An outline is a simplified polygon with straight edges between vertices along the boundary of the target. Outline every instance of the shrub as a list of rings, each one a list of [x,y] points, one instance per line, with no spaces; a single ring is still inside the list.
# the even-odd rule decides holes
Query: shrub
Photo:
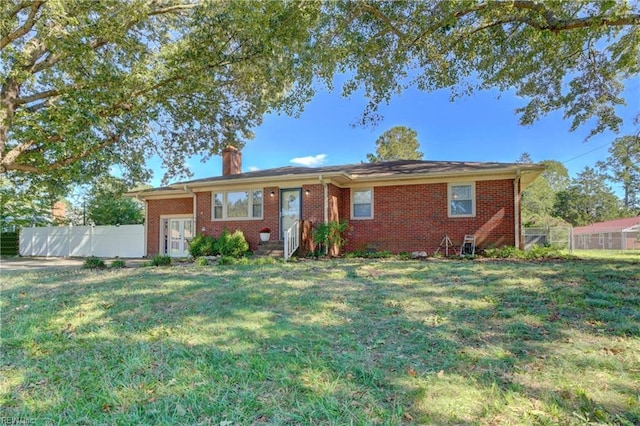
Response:
[[[110,265],[111,268],[125,268],[126,266],[126,264],[124,260],[118,259],[113,261],[112,261]]]
[[[153,266],[164,266],[171,265],[172,261],[171,257],[170,257],[166,255],[158,255],[154,256],[151,262]]]
[[[318,223],[313,230],[313,239],[319,245],[316,249],[316,255],[329,251],[332,247],[336,247],[339,252],[343,248],[347,241],[342,235],[348,230],[348,223],[345,221],[331,221],[327,223]]]
[[[524,252],[521,250],[513,246],[504,246],[499,248],[489,248],[484,251],[485,256],[491,258],[524,258]]]
[[[195,259],[194,264],[197,266],[207,266],[210,264],[208,259],[204,257],[199,257]]]
[[[193,258],[198,258],[204,256],[208,256],[215,255],[215,247],[216,243],[215,239],[211,236],[207,236],[203,234],[199,233],[193,238],[189,244],[188,250],[190,254]]]
[[[233,233],[231,233],[225,229],[215,243],[216,253],[223,256],[229,256],[237,258],[243,257],[249,249],[249,245],[244,236],[241,230],[237,230]]]
[[[102,259],[92,256],[91,256],[84,261],[83,267],[89,269],[101,269],[106,267],[105,263]]]
[[[541,246],[533,245],[533,247],[525,253],[527,259],[538,259],[547,258],[545,259],[554,258],[566,258],[567,256],[561,252],[558,247],[550,246]]]

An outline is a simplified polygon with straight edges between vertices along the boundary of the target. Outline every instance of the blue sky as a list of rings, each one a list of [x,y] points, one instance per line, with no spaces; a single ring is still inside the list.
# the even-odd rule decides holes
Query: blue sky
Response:
[[[625,123],[619,135],[608,132],[584,141],[591,127],[585,126],[569,133],[570,121],[563,119],[561,111],[550,114],[530,126],[519,126],[515,109],[524,105],[524,100],[511,94],[494,91],[477,92],[474,96],[459,98],[451,103],[448,90],[429,93],[412,89],[395,96],[388,105],[382,105],[379,111],[384,119],[374,127],[353,126],[364,111],[366,101],[361,95],[343,99],[338,91],[320,90],[299,118],[282,115],[268,115],[261,126],[255,129],[255,138],[247,142],[243,152],[243,171],[247,171],[292,165],[322,166],[355,163],[366,160],[366,154],[375,152],[375,141],[382,132],[396,125],[403,125],[416,130],[425,160],[482,161],[515,162],[523,152],[528,152],[535,162],[550,159],[564,162],[573,178],[586,166],[591,166],[608,156],[608,147],[615,138],[638,130],[632,119],[640,110],[640,86],[637,79],[627,83],[626,97],[628,106],[621,110]],[[197,156],[189,160],[194,179],[221,175],[221,158],[216,155],[203,164]],[[152,185],[159,186],[163,172],[153,160],[150,164],[155,170]]]

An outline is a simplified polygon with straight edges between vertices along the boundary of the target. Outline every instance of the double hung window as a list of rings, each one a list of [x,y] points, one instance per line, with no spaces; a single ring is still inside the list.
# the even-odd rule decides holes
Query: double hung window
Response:
[[[373,188],[364,188],[362,189],[352,189],[351,194],[351,215],[352,219],[373,219]]]
[[[475,183],[450,183],[448,186],[448,217],[474,217],[476,213],[475,186]]]

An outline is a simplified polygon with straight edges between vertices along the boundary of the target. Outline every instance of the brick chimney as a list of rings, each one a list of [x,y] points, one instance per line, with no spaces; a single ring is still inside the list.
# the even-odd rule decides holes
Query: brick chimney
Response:
[[[242,173],[242,153],[236,148],[232,146],[228,146],[222,150],[222,164],[223,168],[222,172],[223,176],[238,174]]]

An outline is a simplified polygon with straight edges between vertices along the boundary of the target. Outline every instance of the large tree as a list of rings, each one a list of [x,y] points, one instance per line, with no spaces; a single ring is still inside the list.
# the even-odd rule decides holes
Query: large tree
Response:
[[[590,167],[585,167],[571,183],[566,190],[558,192],[554,208],[554,214],[575,226],[581,226],[589,224],[618,218],[624,215],[625,209],[621,202],[615,195],[610,187],[606,185],[605,177],[595,169]]]
[[[522,221],[525,226],[536,227],[545,227],[555,225],[563,221],[554,216],[554,208],[556,201],[557,194],[567,188],[570,182],[568,171],[562,163],[554,160],[546,160],[539,163],[546,167],[545,171],[528,187],[522,192],[521,208]],[[523,163],[534,163],[528,153],[524,153],[516,162]]]
[[[331,86],[337,72],[349,76],[342,92],[347,96],[361,89],[370,101],[364,120],[375,118],[377,106],[410,85],[426,91],[451,88],[453,97],[487,87],[513,92],[527,103],[519,110],[522,122],[528,124],[552,110],[563,110],[574,127],[594,122],[593,134],[608,129],[617,130],[622,122],[615,109],[623,103],[623,83],[640,72],[640,3],[621,1],[504,2],[455,0],[394,2],[338,1],[334,2],[282,1],[263,2],[167,0],[5,0],[0,9],[0,170],[15,179],[37,175],[41,181],[53,176],[63,182],[79,181],[105,172],[115,163],[132,176],[144,179],[144,162],[152,154],[160,154],[170,176],[184,172],[185,158],[194,155],[216,155],[225,143],[241,147],[267,111],[295,113],[311,98],[318,78]]]
[[[160,154],[170,175],[185,173],[185,158],[195,154],[214,155],[227,143],[241,147],[265,113],[276,108],[291,113],[307,100],[310,75],[296,71],[317,18],[318,4],[302,2],[256,2],[249,5],[236,1],[120,0],[8,0],[0,8],[0,172],[6,172],[13,178],[36,175],[77,182],[106,173],[113,164],[138,180],[146,178],[145,161],[151,154]]]
[[[420,146],[417,137],[417,132],[410,128],[403,126],[394,126],[382,134],[376,141],[376,154],[368,153],[367,158],[369,162],[391,161],[398,160],[421,160],[423,157],[423,153],[419,151]]]
[[[597,164],[601,171],[613,182],[621,184],[623,189],[623,200],[626,207],[632,212],[636,213],[640,212],[640,136],[636,135],[631,135],[617,138],[609,149],[609,157],[604,161]]]
[[[438,1],[333,2],[327,4],[323,30],[316,39],[320,54],[326,52],[328,56],[318,63],[319,73],[330,80],[336,71],[352,70],[354,75],[344,86],[345,96],[362,89],[370,101],[364,119],[376,118],[377,105],[389,101],[392,96],[411,85],[427,92],[452,87],[452,98],[480,89],[497,88],[502,91],[512,91],[527,102],[518,110],[522,124],[529,124],[553,110],[563,110],[565,117],[570,118],[572,131],[586,122],[595,123],[592,134],[608,129],[617,130],[622,122],[615,108],[625,103],[622,97],[625,80],[638,75],[640,68],[640,2],[615,1],[487,1],[442,0]]]

